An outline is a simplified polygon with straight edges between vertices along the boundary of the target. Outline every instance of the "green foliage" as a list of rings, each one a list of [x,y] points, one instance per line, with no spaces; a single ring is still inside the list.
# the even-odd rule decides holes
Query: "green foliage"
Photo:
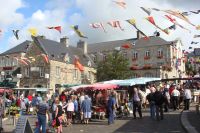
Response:
[[[185,65],[185,70],[187,75],[193,76],[197,74],[197,71],[195,69],[193,65],[192,67],[192,64],[190,62],[186,62]]]
[[[125,79],[130,77],[131,76],[131,72],[129,67],[129,63],[128,59],[124,58],[120,52],[114,52],[111,54],[109,54],[105,60],[106,61],[101,61],[97,63],[97,80],[98,82],[110,80],[115,79]]]

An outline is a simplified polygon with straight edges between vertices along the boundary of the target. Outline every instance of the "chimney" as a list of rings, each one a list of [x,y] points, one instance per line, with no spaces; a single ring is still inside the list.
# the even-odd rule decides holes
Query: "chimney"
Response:
[[[140,31],[137,31],[137,38],[138,40],[144,37]]]
[[[60,43],[64,45],[65,47],[69,47],[69,38],[65,36],[65,37],[60,38]]]
[[[85,41],[79,40],[79,42],[77,44],[77,48],[81,48],[83,50],[84,54],[87,54],[87,48],[88,50],[87,43]]]

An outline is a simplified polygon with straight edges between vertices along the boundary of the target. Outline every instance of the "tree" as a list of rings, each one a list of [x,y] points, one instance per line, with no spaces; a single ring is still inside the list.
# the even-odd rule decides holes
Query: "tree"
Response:
[[[115,79],[123,79],[130,78],[131,74],[130,67],[129,68],[129,63],[128,59],[124,58],[120,52],[119,52],[116,51],[111,54],[109,54],[107,58],[103,61],[98,62],[97,67],[97,82],[104,81]]]
[[[189,62],[186,62],[185,65],[185,70],[187,75],[192,76],[196,75],[197,73],[196,69],[193,67],[195,66],[191,66],[193,65]]]

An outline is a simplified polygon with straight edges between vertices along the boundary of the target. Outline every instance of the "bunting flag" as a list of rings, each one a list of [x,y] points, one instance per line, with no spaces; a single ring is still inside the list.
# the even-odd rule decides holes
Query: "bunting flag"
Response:
[[[200,14],[200,10],[195,10],[197,11],[189,11],[195,14]]]
[[[150,16],[151,14],[151,8],[149,8],[139,7]]]
[[[85,36],[79,29],[78,25],[75,25],[71,26],[71,27],[79,37],[84,38],[89,38]]]
[[[160,36],[160,32],[156,31],[154,32],[154,36]]]
[[[133,27],[143,35],[145,40],[149,39],[149,37],[136,26],[136,20],[134,19],[125,20],[127,21],[127,22],[133,26],[135,26]]]
[[[60,34],[61,32],[61,26],[58,26],[54,27],[46,27],[49,29],[54,29],[58,31]]]
[[[176,30],[176,25],[175,24],[163,30],[165,33],[169,34],[171,30]]]
[[[192,24],[188,18],[179,12],[178,11],[168,10],[162,10],[165,12],[174,16],[183,20],[193,26],[194,26],[196,25]]]
[[[47,54],[41,54],[41,55],[44,59],[46,63],[49,63],[49,58]]]
[[[30,65],[23,59],[19,59],[17,60],[21,62],[20,63],[24,64],[25,65]]]
[[[93,28],[97,29],[98,28],[102,28],[105,33],[106,33],[106,31],[104,27],[103,23],[99,22],[101,23],[92,23],[89,25]]]
[[[197,25],[196,28],[196,30],[200,30],[200,25]]]
[[[151,10],[158,11],[162,11],[159,9],[155,8],[151,8]]]
[[[169,21],[183,29],[188,30],[186,31],[192,32],[190,30],[184,27],[175,20],[177,19],[170,17],[172,16],[166,15],[165,16]]]
[[[125,9],[126,9],[126,2],[125,4],[124,0],[119,0],[117,1],[112,1],[115,3],[119,6]]]
[[[132,47],[132,44],[130,43],[126,43],[121,46],[122,47],[126,49],[128,49]]]
[[[78,68],[80,72],[81,71],[84,71],[84,67],[83,66],[80,62],[78,57],[76,56],[75,55],[74,64],[75,68]]]
[[[22,57],[24,58],[20,58],[26,62],[31,63],[31,62],[28,58]]]
[[[164,33],[169,34],[167,30],[166,29],[164,30],[158,26],[155,22],[153,17],[151,16],[149,16],[145,19],[148,21],[157,28],[164,32]]]
[[[19,37],[18,34],[19,30],[12,30],[14,35],[18,41]]]
[[[190,13],[196,14],[200,14],[200,10],[196,10],[194,11],[182,12],[182,14],[188,16],[192,14]]]
[[[31,56],[27,58],[31,61],[31,63],[36,61],[37,60],[33,57]]]
[[[200,36],[200,35],[194,35],[193,38],[199,38]]]
[[[32,36],[37,36],[37,29],[35,28],[32,28],[28,29],[28,30]]]
[[[123,31],[124,30],[121,26],[119,21],[111,21],[107,23],[114,28],[119,28]]]
[[[196,42],[192,41],[191,44],[198,44],[200,42]]]

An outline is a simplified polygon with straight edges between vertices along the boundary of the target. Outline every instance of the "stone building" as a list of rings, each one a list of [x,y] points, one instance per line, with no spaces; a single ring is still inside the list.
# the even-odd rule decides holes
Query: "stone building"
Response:
[[[96,76],[96,71],[94,68],[94,64],[87,54],[87,45],[84,41],[80,41],[77,45],[77,47],[70,46],[69,43],[68,38],[65,37],[60,39],[60,42],[45,39],[44,35],[39,37],[32,37],[33,41],[26,41],[11,49],[1,54],[0,57],[1,71],[5,71],[5,69],[10,68],[8,72],[6,69],[6,75],[11,75],[14,79],[18,76],[18,87],[36,88],[47,88],[54,89],[56,85],[71,84],[86,84],[94,83],[96,79],[95,74]],[[84,70],[79,70],[79,68],[74,65],[75,60],[76,61],[84,66]]]
[[[195,72],[196,70],[196,75],[200,76],[198,75],[200,75],[200,48],[195,48],[194,51],[193,50],[190,54],[189,52],[187,56],[188,59],[189,67],[192,67]]]
[[[183,77],[185,74],[185,63],[183,57],[184,57],[182,49],[182,44],[180,40],[170,41],[166,41],[159,37],[157,37],[153,36],[148,38],[148,39],[141,37],[139,33],[137,33],[137,38],[122,40],[106,42],[93,44],[88,45],[88,53],[93,60],[95,62],[106,59],[106,56],[114,50],[119,50],[123,56],[129,59],[131,72],[132,72],[132,77],[158,77],[166,79],[167,78],[174,78]],[[131,47],[122,47],[125,45],[129,45]]]

